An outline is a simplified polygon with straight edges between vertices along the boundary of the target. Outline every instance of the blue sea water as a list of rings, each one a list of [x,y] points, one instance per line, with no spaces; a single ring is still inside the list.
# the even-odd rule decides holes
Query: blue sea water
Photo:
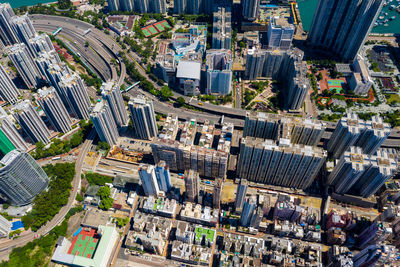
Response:
[[[13,8],[15,8],[23,6],[30,6],[35,5],[39,3],[48,3],[57,1],[55,0],[0,0],[0,3],[4,3],[6,2],[10,3]]]

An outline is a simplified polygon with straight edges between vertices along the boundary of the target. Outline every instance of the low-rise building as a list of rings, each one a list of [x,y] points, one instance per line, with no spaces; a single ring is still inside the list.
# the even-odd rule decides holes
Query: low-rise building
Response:
[[[212,226],[216,226],[216,225],[218,221],[219,210],[217,209],[212,209],[209,207],[202,207],[201,205],[188,202],[188,203],[185,204],[180,213],[180,218],[183,220],[195,223]]]
[[[176,239],[172,244],[171,259],[182,262],[195,265],[200,265],[198,264],[209,266],[211,259],[211,252],[212,252],[211,248],[185,243]]]
[[[156,214],[171,218],[175,215],[177,207],[177,204],[175,199],[170,199],[162,197],[155,198],[154,196],[150,196],[144,200],[144,203],[142,208],[144,212]]]

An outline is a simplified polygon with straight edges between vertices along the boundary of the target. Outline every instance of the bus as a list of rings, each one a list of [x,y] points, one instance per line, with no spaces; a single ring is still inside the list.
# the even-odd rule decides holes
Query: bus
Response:
[[[55,36],[63,29],[60,27],[55,31],[53,32],[53,36]]]
[[[52,159],[53,161],[61,159],[61,157],[59,156],[57,157],[53,157]]]
[[[90,28],[86,30],[85,30],[83,34],[84,35],[86,35],[91,32],[91,28]]]

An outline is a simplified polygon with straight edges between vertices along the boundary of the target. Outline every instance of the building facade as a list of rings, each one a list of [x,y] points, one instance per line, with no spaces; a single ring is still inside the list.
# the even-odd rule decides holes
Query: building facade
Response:
[[[139,96],[141,97],[132,98],[128,105],[130,110],[135,131],[139,138],[149,140],[157,136],[158,132],[153,104],[151,100],[143,96]]]
[[[0,170],[0,193],[13,205],[21,206],[29,204],[37,194],[41,193],[47,186],[49,182],[49,178],[44,171],[39,165],[28,153],[17,150],[13,150],[3,157],[0,162],[3,166]]]
[[[117,126],[112,115],[110,107],[106,104],[104,100],[97,103],[93,109],[91,113],[90,117],[98,134],[101,141],[108,143],[111,147],[116,144],[119,137]]]
[[[353,1],[349,0],[328,1],[319,0],[312,22],[308,36],[308,41],[315,46],[335,54],[344,60],[351,61],[355,59],[361,47],[364,43],[372,28],[374,23],[380,12],[384,1],[380,0]]]

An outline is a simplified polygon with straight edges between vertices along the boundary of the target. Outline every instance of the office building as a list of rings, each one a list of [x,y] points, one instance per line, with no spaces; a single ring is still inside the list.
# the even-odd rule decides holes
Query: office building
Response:
[[[360,177],[353,187],[353,192],[363,197],[367,198],[376,193],[385,182],[392,177],[397,173],[397,166],[396,161],[392,158],[390,158],[387,152],[382,150],[378,150],[375,155],[371,156],[369,159],[370,166],[368,168]]]
[[[28,149],[28,145],[15,127],[14,123],[12,123],[6,114],[4,115],[0,115],[0,142],[4,145],[5,149],[1,149],[4,155],[5,154],[9,152],[14,148],[24,151]],[[12,145],[8,144],[11,142]]]
[[[290,48],[295,30],[294,25],[288,22],[287,18],[275,17],[270,18],[269,26],[267,34],[267,38],[268,44],[267,42],[268,49],[275,49],[286,50]]]
[[[28,99],[23,101],[19,102],[13,107],[13,115],[17,122],[21,127],[24,131],[34,143],[35,143],[40,141],[47,145],[50,141],[49,136],[50,138],[50,132],[36,110]]]
[[[135,131],[139,138],[149,140],[157,136],[158,132],[158,128],[157,128],[155,115],[152,101],[144,96],[140,96],[133,98],[129,102],[129,106]]]
[[[26,45],[22,43],[16,44],[10,47],[8,47],[6,52],[13,64],[15,66],[28,88],[35,88],[42,83],[43,79],[41,74],[37,66]]]
[[[311,185],[325,161],[327,155],[326,151],[319,148],[305,145],[295,144],[291,144],[290,140],[282,138],[278,141],[270,140],[265,140],[251,137],[247,137],[242,139],[240,146],[239,160],[237,166],[237,175],[241,178],[256,182],[281,186],[305,189]]]
[[[333,53],[342,59],[350,61],[354,60],[360,50],[371,30],[379,14],[384,2],[383,0],[377,0],[355,1],[348,0],[330,1],[325,1],[319,0],[308,35],[308,40],[311,44],[328,52]]]
[[[117,143],[119,136],[116,124],[113,117],[111,113],[110,107],[106,104],[104,99],[96,104],[91,113],[90,117],[97,132],[101,141],[108,143],[111,147]]]
[[[248,181],[245,179],[241,179],[240,182],[237,187],[236,197],[235,204],[235,212],[240,213],[242,210],[246,195],[248,186]]]
[[[231,69],[232,65],[232,56],[230,50],[213,50],[207,50],[206,61],[206,79],[207,77],[206,92],[208,94],[213,94],[226,95],[230,93],[232,88],[232,73]]]
[[[362,148],[351,146],[349,150],[344,153],[328,177],[327,184],[333,187],[336,193],[343,194],[347,193],[351,188],[364,174],[369,168],[371,164],[369,157],[362,153]]]
[[[71,130],[71,124],[72,122],[66,109],[54,87],[47,88],[45,87],[38,90],[38,97],[37,99],[39,104],[44,111],[55,131],[65,133]]]
[[[242,3],[242,15],[245,20],[253,21],[257,19],[259,12],[260,4],[260,0],[244,0],[240,3]]]
[[[19,42],[18,36],[17,36],[12,27],[12,19],[15,15],[15,14],[9,3],[1,3],[0,6],[0,37],[2,44],[2,46],[5,46],[12,45]]]
[[[165,162],[166,161],[159,161],[155,168],[155,173],[158,184],[161,191],[167,192],[172,188],[170,174],[169,169]]]
[[[185,189],[187,201],[191,202],[195,202],[199,194],[200,182],[199,173],[192,170],[187,170],[189,171],[185,171],[184,176],[185,185]]]
[[[12,222],[8,220],[2,216],[0,214],[0,238],[7,237],[8,237],[12,227]]]
[[[256,210],[257,204],[257,200],[255,196],[251,196],[245,201],[243,205],[243,209],[241,213],[240,220],[240,225],[246,227],[248,227],[249,226],[255,210]]]
[[[20,16],[16,16],[12,18],[11,25],[19,40],[27,45],[28,45],[28,41],[32,38],[36,36],[36,31],[32,23],[27,14]]]
[[[178,64],[177,69],[176,78],[179,83],[179,87],[182,92],[186,95],[190,95],[197,96],[200,92],[201,63],[200,62],[180,60]]]
[[[213,207],[217,209],[221,208],[220,207],[222,194],[223,183],[223,179],[219,178],[216,178],[214,183],[213,200]]]
[[[360,136],[363,132],[365,128],[365,122],[358,118],[357,114],[353,113],[348,113],[340,119],[338,123],[327,144],[327,149],[329,153],[331,153],[334,158],[339,158],[349,147],[354,145]]]
[[[17,88],[14,83],[10,78],[1,64],[0,66],[0,95],[2,100],[10,103],[13,104],[17,102],[19,94],[20,94]]]
[[[58,85],[60,89],[63,101],[65,99],[67,103],[65,103],[71,110],[76,117],[80,119],[89,119],[89,109],[91,105],[89,97],[86,88],[83,81],[78,74],[74,73],[71,75],[62,76],[60,81]]]
[[[231,42],[231,7],[218,7],[216,12],[213,13],[213,22],[212,45],[212,49],[225,49],[230,50],[232,45]]]
[[[110,107],[114,120],[118,127],[120,127],[125,126],[128,122],[129,119],[125,106],[120,89],[119,89],[117,84],[115,84],[112,82],[103,83],[103,84],[101,88],[102,97],[107,101],[109,107]]]
[[[374,155],[375,153],[391,133],[391,129],[390,124],[384,122],[382,117],[378,116],[371,116],[371,120],[365,121],[365,126],[364,130],[360,136],[354,146],[358,146],[362,148],[363,153],[370,155]]]
[[[159,188],[155,172],[154,167],[153,165],[144,164],[140,164],[139,167],[138,171],[142,185],[144,192],[147,196],[153,195],[154,196],[158,196],[160,193],[160,188]]]
[[[37,194],[41,193],[47,186],[49,182],[49,179],[44,171],[40,166],[28,153],[17,150],[13,150],[3,157],[0,161],[2,165],[0,169],[0,192],[10,204],[20,206],[29,204]]]

